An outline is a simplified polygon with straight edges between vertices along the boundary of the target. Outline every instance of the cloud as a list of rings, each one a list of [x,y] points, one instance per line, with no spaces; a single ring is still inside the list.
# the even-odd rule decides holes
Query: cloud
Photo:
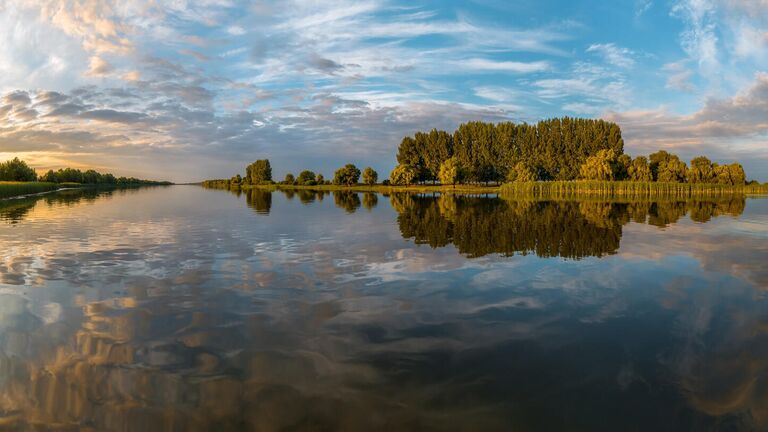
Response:
[[[666,84],[666,88],[687,92],[692,92],[695,88],[691,82],[694,73],[686,66],[686,61],[680,61],[666,64],[662,68],[663,71],[669,73]]]
[[[320,56],[316,54],[310,55],[309,62],[310,66],[320,71],[325,73],[332,74],[341,70],[345,67],[334,61]]]
[[[486,4],[473,9],[413,7],[399,0],[320,2],[297,0],[245,4],[230,0],[182,0],[82,2],[7,0],[0,15],[0,61],[0,96],[22,91],[30,101],[0,102],[0,127],[5,135],[27,140],[40,136],[15,132],[86,132],[95,136],[119,137],[106,140],[136,165],[148,158],[208,158],[214,154],[231,164],[228,171],[239,169],[242,155],[273,151],[290,165],[289,153],[308,163],[331,167],[344,151],[365,158],[370,151],[377,155],[378,170],[387,171],[393,163],[391,151],[404,134],[439,125],[450,130],[460,122],[478,118],[529,121],[560,115],[594,116],[607,111],[628,115],[666,102],[683,112],[699,111],[704,100],[727,100],[758,70],[767,70],[765,47],[760,43],[765,21],[750,3],[719,0],[676,1],[672,14],[682,22],[682,30],[670,28],[671,34],[681,33],[686,56],[676,62],[655,54],[640,40],[629,48],[600,40],[587,42],[593,21],[577,22],[566,16],[537,16],[534,9],[528,24],[487,15]],[[84,143],[77,147],[61,144],[57,151],[77,151],[80,159],[113,165],[105,148]],[[700,62],[709,35],[718,38],[715,69],[724,72],[707,74],[706,62]],[[661,2],[636,1],[636,10],[646,17],[648,8],[661,8]],[[701,91],[701,99],[664,90]],[[755,148],[755,136],[743,136],[743,147]],[[608,33],[608,40],[630,40]],[[713,128],[726,129],[722,121]]]
[[[89,67],[86,75],[95,76],[101,76],[106,75],[110,73],[114,70],[114,67],[106,61],[100,57],[96,56],[92,56],[90,59]]]
[[[717,158],[728,161],[739,160],[747,167],[748,174],[755,176],[764,176],[768,167],[768,73],[758,73],[751,84],[732,97],[726,98],[708,98],[701,109],[689,115],[674,114],[663,108],[653,110],[618,112],[609,112],[603,117],[616,122],[622,127],[626,143],[633,151],[646,153],[661,148],[665,148],[682,152],[688,157],[708,153]]]
[[[696,61],[702,70],[709,75],[716,73],[720,67],[718,56],[718,45],[719,39],[717,35],[715,16],[717,9],[715,0],[680,0],[673,6],[671,14],[684,22],[686,28],[681,34],[681,45],[690,58]]]
[[[630,68],[634,66],[635,62],[633,58],[634,52],[627,48],[619,47],[612,43],[605,44],[594,44],[589,46],[586,51],[590,53],[600,53],[608,63],[621,68]]]
[[[505,61],[497,61],[479,58],[472,58],[461,62],[457,62],[456,66],[463,68],[486,72],[500,72],[523,73],[532,73],[546,71],[551,67],[547,61],[527,62]]]

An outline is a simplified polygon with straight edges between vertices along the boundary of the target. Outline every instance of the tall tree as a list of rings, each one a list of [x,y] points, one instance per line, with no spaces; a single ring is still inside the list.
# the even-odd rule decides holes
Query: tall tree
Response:
[[[255,161],[246,168],[246,183],[254,185],[268,183],[272,182],[272,171],[270,163],[268,159],[263,159]]]

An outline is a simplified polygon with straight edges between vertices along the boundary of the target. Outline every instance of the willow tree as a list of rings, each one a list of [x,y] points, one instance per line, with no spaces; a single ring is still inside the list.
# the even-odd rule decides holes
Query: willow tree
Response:
[[[688,173],[688,181],[691,183],[712,183],[715,178],[715,171],[712,162],[707,158],[702,155],[691,160],[690,167]]]
[[[659,163],[657,170],[657,180],[661,182],[682,183],[686,182],[687,176],[687,165],[675,155],[671,155],[669,158]]]
[[[507,182],[531,182],[536,181],[536,175],[526,164],[522,162],[518,162],[509,172],[507,176]]]
[[[416,170],[409,165],[403,165],[401,164],[394,168],[390,175],[389,179],[391,184],[396,185],[404,185],[406,186],[412,184],[417,175]]]
[[[615,169],[614,166],[616,162],[616,155],[614,151],[609,149],[610,150],[600,150],[597,154],[586,159],[585,163],[580,167],[580,177],[584,179],[591,180],[609,181],[614,179],[615,175],[614,173]]]
[[[719,165],[715,164],[713,165],[714,177],[714,181],[719,184],[730,185],[736,185],[743,186],[746,182],[745,174],[742,166],[738,163],[734,163],[729,165]]]
[[[438,177],[441,184],[446,185],[453,185],[455,188],[455,184],[460,180],[461,174],[461,167],[456,157],[452,157],[445,160],[440,166]]]
[[[649,166],[648,159],[644,156],[636,156],[632,161],[628,169],[628,180],[636,182],[651,182],[653,179],[651,171]]]

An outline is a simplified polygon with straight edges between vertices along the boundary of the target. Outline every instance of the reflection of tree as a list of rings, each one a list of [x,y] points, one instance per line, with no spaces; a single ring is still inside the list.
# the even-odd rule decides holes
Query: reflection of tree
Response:
[[[268,215],[270,212],[272,201],[272,192],[261,190],[257,188],[255,189],[251,189],[247,191],[246,196],[247,205],[255,210],[256,214]]]
[[[511,201],[448,195],[437,197],[394,193],[390,198],[393,208],[399,213],[398,221],[403,238],[413,238],[417,244],[428,244],[433,247],[441,247],[452,243],[463,253],[473,257],[496,253],[507,255],[533,253],[543,257],[558,256],[573,258],[611,254],[618,250],[623,226],[631,220],[662,226],[675,222],[690,210],[692,220],[701,221],[720,214],[740,214],[744,205],[744,198],[712,202],[683,201],[623,203],[594,201],[568,202],[555,202]]]
[[[363,207],[370,211],[378,205],[378,196],[376,193],[366,192],[365,194],[364,192],[362,203]]]
[[[112,189],[88,188],[78,188],[80,189],[65,190],[35,197],[31,197],[20,199],[0,200],[0,220],[12,223],[16,223],[24,219],[29,213],[39,202],[43,202],[51,207],[58,206],[63,206],[70,207],[82,202],[93,202],[100,197],[107,197],[116,192]],[[128,193],[128,190],[121,190],[117,193]],[[135,192],[134,189],[129,192]]]
[[[348,213],[354,213],[361,205],[361,201],[358,194],[359,193],[347,191],[334,191],[333,193],[335,205],[340,208],[344,209]]]

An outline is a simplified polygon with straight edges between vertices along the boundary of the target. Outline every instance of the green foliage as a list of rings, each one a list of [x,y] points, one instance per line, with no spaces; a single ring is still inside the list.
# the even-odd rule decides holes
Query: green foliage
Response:
[[[617,165],[616,154],[612,149],[598,151],[594,156],[589,156],[580,169],[580,178],[588,180],[608,181],[615,179],[615,165]]]
[[[358,183],[361,173],[359,169],[353,164],[348,164],[343,167],[339,169],[335,172],[334,177],[333,183],[339,185],[343,185],[350,186]]]
[[[303,170],[299,175],[296,180],[296,184],[301,185],[316,185],[316,176],[314,172],[307,170]]]
[[[23,161],[17,158],[1,163],[0,164],[0,181],[9,181],[32,182],[37,180],[37,173]]]
[[[270,163],[268,159],[262,159],[254,162],[246,167],[246,183],[253,185],[272,183],[272,171]]]
[[[450,157],[444,161],[440,166],[438,177],[441,184],[446,185],[454,185],[461,179],[462,171],[460,163],[456,157]]]
[[[606,198],[617,197],[643,198],[650,197],[718,197],[723,195],[768,192],[768,188],[756,188],[750,189],[743,184],[703,184],[647,182],[607,181],[597,181],[584,180],[580,181],[562,181],[523,183],[505,183],[500,190],[502,195],[512,197],[558,198],[567,199],[588,196],[593,196]]]
[[[632,166],[632,158],[627,154],[620,154],[616,159],[614,165],[614,180],[628,180],[630,171]]]
[[[389,180],[390,184],[395,185],[402,185],[406,186],[412,184],[417,177],[417,170],[409,165],[403,165],[401,164],[394,168],[390,175]]]
[[[532,182],[536,181],[536,175],[526,164],[522,162],[518,162],[515,166],[511,168],[507,176],[507,181],[512,182]]]
[[[644,156],[638,156],[632,160],[627,172],[628,180],[635,182],[648,182],[652,181],[652,174],[649,166],[648,159]]]
[[[688,181],[691,183],[713,183],[715,176],[715,171],[712,162],[707,158],[702,155],[691,160],[690,168],[688,172]]]
[[[422,182],[438,179],[440,168],[445,160],[455,157],[464,170],[463,180],[470,182],[495,182],[503,180],[514,166],[521,162],[534,169],[536,176],[542,179],[576,179],[581,164],[590,156],[603,149],[613,149],[617,155],[623,153],[623,142],[620,129],[616,124],[599,120],[566,118],[541,121],[535,125],[506,123],[469,122],[460,125],[453,134],[433,129],[428,133],[417,132],[413,137],[404,137],[398,150],[397,160],[400,165],[410,165],[416,173],[415,181]]]
[[[741,186],[746,184],[745,174],[742,166],[738,163],[734,163],[729,165],[719,165],[715,164],[713,165],[714,179],[715,183],[723,185],[736,185]]]
[[[282,184],[289,185],[294,185],[296,182],[296,180],[293,174],[291,173],[287,173],[285,176],[284,180],[280,183]]]
[[[686,182],[687,176],[687,167],[685,163],[679,159],[677,155],[672,155],[668,158],[660,162],[657,169],[657,181],[671,183],[682,183]]]
[[[316,183],[319,185],[325,184],[325,179],[323,175],[319,173],[316,176]]]
[[[378,174],[372,167],[368,167],[364,169],[362,174],[363,178],[363,183],[367,185],[373,185],[377,183],[378,179]]]
[[[122,177],[118,179],[112,174],[103,174],[91,169],[83,172],[78,169],[68,168],[64,168],[57,171],[50,170],[40,177],[40,181],[46,183],[56,183],[60,184],[64,183],[96,185],[114,185],[118,186],[141,185],[167,185],[172,183],[166,182],[161,182]],[[0,164],[0,180],[15,179],[9,181],[24,181],[28,182],[37,180],[37,175],[25,162],[17,158]]]
[[[54,190],[58,187],[54,183],[42,182],[0,182],[0,198],[7,198],[19,196],[35,194]]]

